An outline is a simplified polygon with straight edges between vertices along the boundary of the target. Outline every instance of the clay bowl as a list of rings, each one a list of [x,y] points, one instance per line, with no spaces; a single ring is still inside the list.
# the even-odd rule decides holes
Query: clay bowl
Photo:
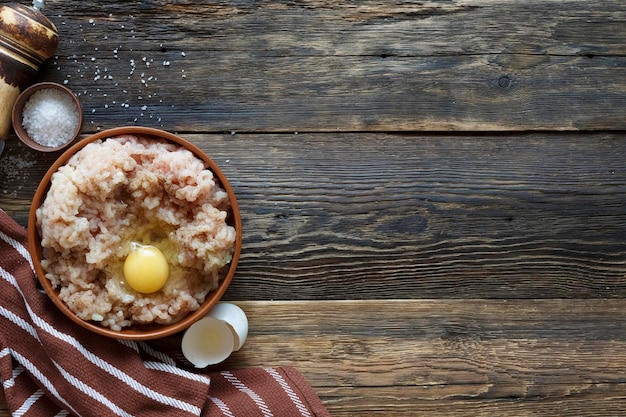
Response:
[[[80,326],[95,333],[117,339],[138,340],[147,340],[165,337],[185,330],[192,324],[205,316],[222,297],[229,285],[234,275],[240,255],[242,242],[242,230],[240,214],[234,192],[227,179],[217,165],[195,145],[173,134],[161,130],[143,127],[121,127],[99,132],[80,141],[64,152],[49,169],[41,181],[35,193],[29,214],[28,225],[28,249],[32,258],[36,275],[42,287],[57,307],[71,320]],[[136,324],[118,331],[112,330],[92,321],[86,321],[76,316],[63,301],[59,298],[58,293],[47,278],[41,265],[42,255],[41,241],[36,222],[36,211],[42,204],[46,197],[49,188],[52,175],[63,165],[79,150],[89,143],[99,140],[124,134],[139,135],[145,137],[161,138],[187,148],[199,158],[205,162],[205,166],[213,172],[214,176],[221,186],[228,194],[231,206],[227,219],[227,223],[235,228],[236,234],[234,253],[225,275],[218,288],[208,294],[204,302],[198,310],[191,312],[180,321],[170,325],[150,324]]]
[[[62,85],[51,82],[43,82],[31,86],[22,92],[18,97],[14,105],[12,112],[12,121],[13,129],[20,140],[27,146],[32,149],[42,152],[55,152],[63,150],[72,144],[81,133],[84,115],[81,103],[77,96],[68,88]],[[39,143],[29,136],[29,134],[23,123],[23,114],[25,105],[31,98],[36,93],[47,89],[57,90],[71,98],[75,105],[78,118],[78,122],[75,127],[75,129],[63,144],[55,146],[48,146]]]

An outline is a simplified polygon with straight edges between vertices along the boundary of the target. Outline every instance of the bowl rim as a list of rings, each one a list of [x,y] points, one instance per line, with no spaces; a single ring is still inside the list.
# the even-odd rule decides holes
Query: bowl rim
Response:
[[[84,112],[81,101],[75,93],[69,88],[61,84],[48,81],[37,83],[32,85],[21,92],[15,102],[12,109],[12,124],[13,130],[21,142],[30,148],[42,152],[56,152],[64,149],[74,143],[81,133],[84,121]],[[66,142],[58,146],[54,147],[45,146],[38,143],[29,136],[22,123],[22,115],[25,104],[35,92],[44,89],[55,89],[64,92],[70,96],[76,104],[79,118],[77,127],[71,138]]]
[[[220,301],[232,280],[239,261],[242,244],[242,223],[238,205],[234,191],[228,180],[221,170],[205,152],[189,141],[169,132],[155,128],[136,126],[123,126],[100,131],[76,143],[69,148],[53,163],[41,180],[34,194],[29,212],[27,232],[28,236],[28,249],[31,256],[36,277],[48,296],[64,315],[80,326],[98,334],[116,339],[135,340],[148,340],[166,337],[185,330],[192,324],[208,314],[215,304]],[[78,151],[88,144],[100,140],[123,135],[134,135],[161,138],[180,145],[191,151],[197,157],[203,160],[229,196],[231,206],[230,211],[236,234],[234,252],[226,275],[220,282],[219,287],[208,293],[204,301],[197,310],[191,312],[181,320],[171,324],[163,325],[154,324],[144,325],[134,325],[118,331],[98,325],[94,322],[81,319],[59,298],[50,281],[45,277],[45,273],[41,265],[42,253],[38,228],[36,222],[36,212],[46,198],[52,175]]]

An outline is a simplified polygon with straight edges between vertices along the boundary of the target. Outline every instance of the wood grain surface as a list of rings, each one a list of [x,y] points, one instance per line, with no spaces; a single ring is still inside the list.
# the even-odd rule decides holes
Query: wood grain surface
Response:
[[[223,367],[296,364],[319,393],[333,416],[426,416],[435,414],[445,416],[523,416],[552,415],[569,416],[620,415],[625,412],[624,389],[626,365],[624,300],[391,300],[390,301],[282,302],[239,303],[252,318],[250,346],[231,358]]]
[[[86,113],[86,131],[129,124],[149,125],[179,131],[369,131],[458,130],[462,131],[589,130],[622,129],[625,123],[626,64],[624,38],[625,3],[620,0],[595,1],[527,1],[341,2],[319,1],[299,2],[211,2],[191,1],[93,2],[48,1],[48,12],[60,30],[59,56],[44,69],[45,78],[64,82],[82,97]]]
[[[56,56],[44,65],[38,79],[66,84],[81,98],[85,115],[83,135],[128,124],[155,127],[176,133],[202,148],[222,169],[235,189],[243,220],[243,251],[237,273],[224,298],[244,307],[251,324],[249,340],[223,367],[295,366],[314,387],[333,416],[591,416],[626,416],[626,170],[626,3],[620,0],[456,1],[236,1],[160,0],[111,2],[47,0],[45,13],[59,28],[60,44]],[[35,154],[11,135],[0,158],[0,207],[25,227],[32,196],[43,175],[59,154]],[[153,342],[157,347],[176,350],[178,337]],[[0,417],[10,415],[0,391]]]

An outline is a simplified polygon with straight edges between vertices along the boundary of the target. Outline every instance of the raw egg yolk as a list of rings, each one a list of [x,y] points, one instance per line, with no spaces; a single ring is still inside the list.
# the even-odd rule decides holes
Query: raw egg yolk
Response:
[[[147,294],[155,292],[161,289],[165,284],[168,278],[169,272],[169,267],[166,259],[162,252],[156,247],[149,245],[143,245],[136,243],[132,243],[130,252],[125,260],[123,268],[124,276],[129,286],[136,291],[142,293]]]

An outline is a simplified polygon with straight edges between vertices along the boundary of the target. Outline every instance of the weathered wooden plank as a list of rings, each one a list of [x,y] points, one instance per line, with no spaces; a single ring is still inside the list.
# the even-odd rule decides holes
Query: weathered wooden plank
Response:
[[[131,124],[138,124],[187,131],[424,131],[447,130],[483,131],[504,130],[602,130],[623,129],[626,125],[622,110],[625,106],[626,58],[543,57],[526,60],[533,61],[529,68],[519,68],[521,57],[488,56],[413,58],[331,57],[257,58],[227,55],[213,57],[207,69],[205,56],[187,57],[184,66],[186,80],[174,89],[169,87],[168,78],[181,76],[178,71],[168,75],[169,69],[150,70],[158,79],[145,87],[139,74],[128,80],[114,81],[121,73],[124,78],[130,66],[107,59],[99,60],[113,74],[114,80],[72,80],[69,86],[82,95],[86,113],[85,131]],[[51,79],[60,81],[64,74],[58,74]],[[67,63],[63,71],[74,71]]]
[[[305,136],[288,146],[268,147],[251,139],[246,147],[249,158],[229,161],[241,180],[238,191],[244,205],[247,199],[250,211],[245,217],[245,248],[241,269],[230,296],[244,300],[253,295],[239,289],[254,287],[254,294],[267,299],[294,298],[502,297],[506,298],[581,297],[622,297],[624,293],[624,184],[620,167],[624,143],[615,136],[580,136],[536,141],[537,136],[481,139],[456,137],[425,139],[423,138],[360,137],[358,146],[348,139],[308,142]],[[259,157],[267,169],[250,168]],[[275,184],[269,177],[279,171],[284,172]]]
[[[595,417],[623,415],[626,411],[626,400],[624,396],[624,387],[619,384],[594,384],[574,388],[570,386],[552,387],[555,391],[548,396],[520,398],[513,395],[496,399],[486,399],[457,396],[453,387],[408,387],[344,389],[331,390],[321,389],[317,391],[334,416],[359,416],[426,417],[434,415],[445,417],[463,417],[467,416],[488,417],[496,416],[509,417],[525,417],[548,416],[576,417],[581,416]]]
[[[238,292],[238,288],[253,287],[260,298],[280,298],[280,291],[287,291],[288,298],[503,297],[611,297],[624,295],[624,180],[621,160],[626,151],[621,136],[604,135],[572,137],[533,135],[512,138],[361,136],[335,138],[297,135],[287,142],[268,147],[267,143],[244,137],[246,155],[229,156],[228,170],[232,170],[243,206],[249,208],[244,224],[246,246],[238,279],[242,287],[233,287],[232,297],[246,300],[251,294]]]
[[[556,410],[563,416],[596,415],[626,408],[624,361],[626,353],[624,336],[624,300],[547,300],[506,301],[472,300],[390,300],[372,301],[303,303],[299,302],[238,302],[250,317],[250,334],[246,345],[222,366],[215,369],[282,365],[298,367],[320,394],[333,415],[431,415],[435,412],[451,416],[472,415],[523,415],[553,415]],[[588,410],[581,414],[588,401]]]
[[[209,135],[183,135],[209,153],[235,186],[244,222],[244,245],[238,273],[226,296],[232,299],[450,298],[481,298],[626,297],[624,266],[626,262],[626,171],[622,170],[626,146],[623,134],[596,134],[564,135],[539,133],[513,136],[463,136],[360,134]],[[11,141],[0,163],[0,206],[24,225],[34,187],[54,158],[50,155],[35,164],[35,155]]]
[[[128,124],[140,124],[182,131],[274,131],[555,130],[618,130],[626,127],[626,93],[624,3],[617,0],[599,3],[575,1],[503,2],[400,2],[381,5],[375,2],[328,2],[284,3],[243,1],[226,4],[199,2],[125,2],[115,5],[86,1],[79,6],[55,1],[49,6],[62,34],[57,58],[44,68],[40,78],[64,82],[82,96],[87,115],[85,131]]]
[[[626,48],[622,34],[626,8],[619,0],[592,2],[581,0],[543,0],[528,2],[482,0],[462,1],[391,1],[383,3],[373,0],[357,1],[331,1],[319,0],[286,2],[245,0],[225,2],[191,0],[174,2],[161,0],[107,4],[91,0],[71,5],[59,0],[48,0],[47,11],[62,29],[77,28],[73,36],[67,36],[66,42],[83,40],[88,48],[84,53],[103,48],[103,40],[108,40],[109,50],[116,46],[116,33],[127,38],[124,43],[134,50],[173,52],[184,46],[187,51],[214,51],[236,53],[253,53],[257,56],[335,55],[340,56],[366,55],[407,56],[459,55],[506,53],[568,55],[624,55]],[[99,35],[110,35],[106,39]]]
[[[237,302],[250,316],[250,342],[247,348],[235,354],[222,367],[296,364],[308,370],[306,374],[322,387],[360,386],[485,385],[495,393],[500,384],[518,387],[518,396],[525,396],[526,387],[531,381],[536,387],[565,383],[626,383],[623,358],[625,354],[623,333],[624,321],[623,300],[385,300],[298,302]]]
[[[480,417],[491,417],[495,415],[503,417],[535,417],[539,415],[556,415],[564,417],[577,417],[581,416],[598,417],[623,415],[626,411],[623,386],[607,385],[603,385],[578,388],[573,392],[565,392],[562,397],[555,395],[553,399],[544,399],[540,398],[524,400],[514,397],[495,400],[452,399],[436,387],[397,387],[387,388],[383,387],[350,389],[335,389],[321,388],[316,391],[334,417],[372,417],[379,416],[402,417],[427,417],[435,414],[442,417],[465,417],[469,415]],[[0,388],[0,417],[12,417],[4,402],[2,393]],[[572,390],[569,386],[565,390]],[[431,398],[440,396],[443,398]]]

